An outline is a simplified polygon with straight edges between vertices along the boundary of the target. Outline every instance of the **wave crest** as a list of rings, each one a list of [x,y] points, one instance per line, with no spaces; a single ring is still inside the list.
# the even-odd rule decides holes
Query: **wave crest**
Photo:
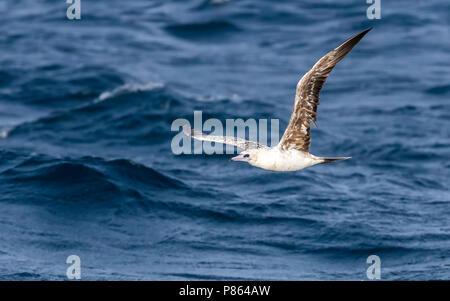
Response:
[[[150,82],[145,84],[129,83],[120,86],[113,90],[107,91],[102,92],[94,101],[95,103],[103,101],[121,94],[132,93],[147,91],[152,91],[152,90],[164,88],[164,84],[163,83],[155,82]]]

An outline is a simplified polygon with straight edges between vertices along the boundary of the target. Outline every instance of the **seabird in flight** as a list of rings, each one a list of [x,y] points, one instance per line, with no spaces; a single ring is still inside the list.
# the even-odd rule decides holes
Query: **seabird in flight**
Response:
[[[294,106],[289,123],[280,141],[276,146],[270,147],[260,143],[235,137],[207,135],[193,130],[187,125],[183,129],[185,134],[199,140],[209,141],[237,146],[244,150],[237,156],[230,159],[233,161],[243,161],[248,163],[253,166],[272,171],[294,171],[303,169],[318,164],[328,163],[341,160],[349,159],[351,157],[318,157],[309,153],[310,141],[310,123],[312,122],[317,127],[316,121],[317,109],[319,102],[319,93],[329,74],[337,63],[343,59],[344,57],[371,29],[370,28],[353,36],[336,48],[325,55],[301,78],[297,85]]]

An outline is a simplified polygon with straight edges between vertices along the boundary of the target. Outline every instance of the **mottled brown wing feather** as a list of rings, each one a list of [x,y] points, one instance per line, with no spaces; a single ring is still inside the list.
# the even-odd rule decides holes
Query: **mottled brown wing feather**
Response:
[[[285,150],[290,149],[295,149],[308,152],[310,145],[310,124],[312,121],[317,128],[316,119],[317,109],[319,102],[319,93],[329,74],[337,63],[342,60],[347,53],[356,45],[371,28],[370,28],[359,33],[347,40],[338,47],[321,58],[313,67],[310,71],[305,74],[297,84],[296,93],[293,111],[291,115],[290,121],[280,142],[280,147]]]

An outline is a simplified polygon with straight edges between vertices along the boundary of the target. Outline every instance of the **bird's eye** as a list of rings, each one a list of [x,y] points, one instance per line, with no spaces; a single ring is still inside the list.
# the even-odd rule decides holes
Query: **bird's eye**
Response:
[[[249,154],[245,154],[244,157],[245,158],[250,157],[250,155]]]

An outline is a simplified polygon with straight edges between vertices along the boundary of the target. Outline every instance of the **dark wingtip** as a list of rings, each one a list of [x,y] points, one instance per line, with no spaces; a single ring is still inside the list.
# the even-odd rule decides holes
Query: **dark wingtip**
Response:
[[[372,27],[370,27],[366,29],[359,33],[354,36],[355,37],[360,37],[359,40],[363,37],[370,31],[374,28]]]
[[[352,47],[358,43],[368,32],[372,30],[372,27],[371,27],[367,29],[362,31],[361,32],[356,34],[344,42],[341,46],[346,45]]]
[[[365,35],[371,30],[372,30],[372,27],[369,28],[355,35],[348,39],[344,42],[338,47],[333,51],[335,51],[335,55],[336,61],[340,61]]]
[[[360,36],[361,38],[365,35],[374,28],[372,27],[370,27],[356,34],[347,40],[347,41],[352,40],[352,39]]]

